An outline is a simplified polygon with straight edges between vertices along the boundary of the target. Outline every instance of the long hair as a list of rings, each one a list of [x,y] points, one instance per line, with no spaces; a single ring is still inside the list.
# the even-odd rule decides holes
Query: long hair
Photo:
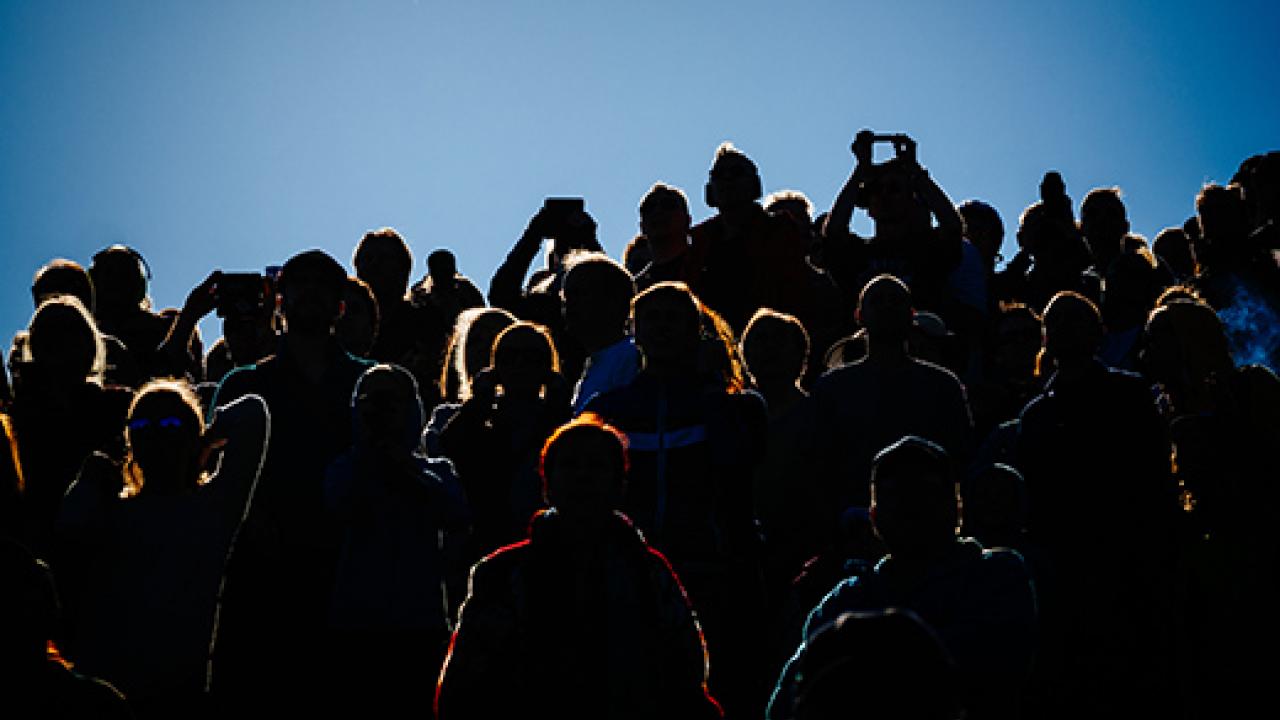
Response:
[[[171,396],[183,409],[184,419],[192,424],[199,436],[204,434],[205,426],[198,397],[188,384],[183,381],[171,379],[158,379],[147,382],[137,393],[130,406],[128,414],[129,421],[133,421],[140,408],[162,396]],[[140,495],[149,481],[152,486],[152,493],[178,490],[183,478],[146,478],[135,456],[130,429],[126,434],[126,454],[122,469],[124,484],[121,496],[126,498]],[[209,477],[206,471],[200,470],[195,475],[195,485],[205,484]]]

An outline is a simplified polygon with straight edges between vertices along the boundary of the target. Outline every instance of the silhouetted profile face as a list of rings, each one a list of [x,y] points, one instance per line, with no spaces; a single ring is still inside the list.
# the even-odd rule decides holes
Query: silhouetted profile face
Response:
[[[635,340],[644,355],[646,368],[661,369],[696,366],[699,349],[701,317],[696,304],[691,295],[660,283],[636,298],[633,317]]]
[[[1000,251],[1004,236],[1004,226],[998,213],[991,206],[979,201],[968,201],[957,207],[965,223],[965,236],[979,251],[989,264],[993,264]]]
[[[745,207],[755,202],[759,196],[760,181],[757,170],[753,163],[744,156],[736,153],[728,153],[716,160],[710,173],[710,180],[717,207],[721,209],[736,209]]]
[[[94,290],[95,311],[110,315],[125,311],[136,310],[145,298],[147,282],[142,265],[136,257],[123,247],[112,247],[99,253],[95,258],[89,270]]]
[[[889,340],[898,339],[904,340],[908,337],[912,323],[912,310],[910,293],[905,284],[894,276],[882,275],[871,280],[864,288],[859,300],[858,313],[859,320],[873,338]]]
[[[200,452],[202,425],[198,412],[177,392],[166,389],[143,390],[130,410],[126,427],[126,437],[134,462],[142,471],[145,482],[143,493],[162,492],[179,488],[183,482],[196,478]]]
[[[403,447],[410,434],[416,437],[416,433],[405,432],[413,422],[414,406],[418,402],[415,389],[409,377],[385,365],[380,365],[366,372],[359,382],[355,397],[354,409],[358,420],[359,436],[356,441],[364,446],[390,445]],[[411,445],[402,449],[409,450]]]
[[[497,375],[497,380],[506,394],[524,396],[536,394],[546,382],[555,365],[554,351],[547,336],[529,323],[518,323],[503,331],[495,341],[492,357],[492,366]]]
[[[82,382],[91,374],[101,348],[97,333],[87,313],[78,302],[70,299],[55,299],[44,304],[35,312],[29,327],[28,345],[32,361],[42,375],[52,382],[72,384]]]

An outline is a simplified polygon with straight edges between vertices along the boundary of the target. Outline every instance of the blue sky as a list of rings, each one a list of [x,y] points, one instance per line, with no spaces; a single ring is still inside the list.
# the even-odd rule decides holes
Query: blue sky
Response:
[[[1280,63],[1280,12],[1275,3],[1033,3],[683,2],[410,2],[181,2],[0,0],[0,335],[8,339],[30,318],[29,280],[41,263],[58,256],[86,263],[95,250],[117,241],[139,248],[154,270],[152,295],[157,306],[177,305],[211,269],[261,269],[305,248],[323,247],[345,264],[364,230],[387,225],[400,229],[414,248],[417,280],[432,249],[449,246],[481,287],[545,195],[584,195],[606,249],[616,257],[636,230],[636,202],[655,180],[685,187],[696,220],[708,216],[701,191],[715,145],[730,139],[759,164],[766,189],[801,189],[821,208],[827,208],[851,167],[849,142],[858,128],[908,132],[918,139],[920,159],[955,201],[977,197],[996,205],[1011,232],[1046,169],[1059,169],[1077,203],[1091,186],[1120,185],[1136,232],[1150,236],[1192,214],[1194,194],[1205,181],[1227,181],[1244,156],[1280,147],[1280,106],[1273,80]],[[203,324],[208,342],[218,333],[214,323]]]

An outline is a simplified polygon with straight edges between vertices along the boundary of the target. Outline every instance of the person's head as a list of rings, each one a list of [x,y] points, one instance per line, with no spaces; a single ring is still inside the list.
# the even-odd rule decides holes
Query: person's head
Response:
[[[639,225],[641,233],[652,243],[676,242],[681,243],[685,242],[692,222],[686,195],[680,188],[657,181],[646,193],[639,203]]]
[[[106,352],[102,336],[92,316],[79,300],[69,295],[60,295],[46,300],[35,310],[27,329],[24,362],[39,368],[44,377],[54,382],[72,384],[87,380],[100,381],[105,368]]]
[[[1183,227],[1165,227],[1155,237],[1152,244],[1152,249],[1155,255],[1166,264],[1175,277],[1181,279],[1189,279],[1194,277],[1198,271],[1197,263],[1191,241]]]
[[[1242,187],[1252,227],[1258,227],[1269,221],[1274,222],[1280,221],[1280,151],[1272,151],[1252,156],[1243,161],[1230,183]]]
[[[1163,287],[1164,277],[1161,273],[1154,257],[1146,247],[1123,250],[1108,266],[1103,291],[1101,308],[1106,326],[1116,331],[1141,326]]]
[[[1002,219],[994,207],[980,200],[971,199],[963,202],[956,208],[964,221],[965,236],[982,255],[988,266],[993,267],[997,261],[1004,238],[1005,231]]]
[[[646,371],[663,373],[696,370],[701,332],[701,315],[699,302],[684,283],[667,281],[654,285],[633,299],[631,307],[631,315],[635,340],[644,357]]]
[[[767,309],[760,309],[755,313],[744,331],[740,346],[749,373],[757,387],[778,387],[798,384],[805,371],[810,348],[810,340],[802,323],[795,316]]]
[[[917,170],[903,159],[895,158],[886,162],[868,168],[858,196],[858,204],[865,208],[876,225],[877,234],[882,233],[885,228],[917,229],[928,224],[931,215],[912,185],[912,174]]]
[[[470,397],[470,378],[489,365],[494,341],[501,331],[517,321],[511,313],[500,308],[477,307],[465,310],[459,314],[454,326],[454,330],[449,342],[442,370],[441,385],[448,399],[464,401]]]
[[[587,413],[556,429],[546,441],[541,452],[539,469],[543,482],[543,492],[546,503],[571,522],[597,522],[611,515],[622,504],[629,465],[625,435],[591,413]]]
[[[368,357],[376,339],[379,328],[380,316],[377,300],[371,287],[365,282],[356,277],[348,276],[343,286],[343,312],[335,325],[335,334],[339,342],[349,353],[358,357]]]
[[[760,199],[763,194],[761,179],[756,164],[731,143],[726,141],[717,147],[709,175],[709,180],[706,186],[706,204],[723,212],[740,210],[751,205]]]
[[[1095,258],[1110,258],[1119,252],[1123,238],[1131,230],[1120,188],[1116,187],[1103,187],[1090,190],[1080,204],[1080,230],[1089,243]]]
[[[796,671],[790,693],[794,707],[784,710],[787,720],[833,720],[854,717],[864,720],[957,720],[964,716],[960,683],[954,662],[935,632],[910,609],[889,608],[881,610],[847,612],[815,631],[796,659]]]
[[[201,456],[204,425],[198,397],[185,382],[174,380],[153,380],[144,385],[135,396],[128,412],[125,434],[128,451],[125,469],[126,493],[130,495],[174,495],[192,491],[201,481]]]
[[[366,370],[358,380],[352,398],[352,407],[356,423],[355,442],[364,446],[388,444],[409,453],[417,446],[425,419],[416,381],[409,371],[398,365],[382,363]]]
[[[1028,502],[1024,479],[1018,470],[1004,463],[992,463],[965,482],[962,492],[963,510],[962,534],[973,537],[985,545],[1006,545],[1014,541],[1025,530],[1028,508]]]
[[[432,280],[435,287],[449,287],[451,283],[456,277],[458,272],[456,258],[452,251],[446,248],[433,250],[428,256],[427,261],[428,273]]]
[[[1054,295],[1047,305],[1042,317],[1042,347],[1041,356],[1038,360],[1038,371],[1042,376],[1049,368],[1049,359],[1058,367],[1070,364],[1078,365],[1092,359],[1096,354],[1102,340],[1104,331],[1101,314],[1094,303],[1079,293],[1068,291],[1061,291]]]
[[[387,227],[366,232],[359,242],[353,254],[352,263],[356,270],[357,277],[369,284],[376,296],[385,301],[403,297],[407,289],[413,265],[413,257],[408,244],[396,230]]]
[[[787,189],[770,193],[763,201],[763,207],[769,214],[784,215],[794,220],[807,234],[812,226],[814,205],[803,192]]]
[[[1145,342],[1141,355],[1144,370],[1150,378],[1175,392],[1188,390],[1216,375],[1223,377],[1235,367],[1223,324],[1217,313],[1208,304],[1184,299],[1172,301],[1152,311],[1146,323]]]
[[[58,258],[43,265],[34,275],[31,288],[34,307],[38,307],[43,301],[57,295],[69,295],[75,297],[92,313],[93,307],[93,287],[88,273],[80,264],[68,259]]]
[[[608,346],[624,338],[631,301],[635,294],[635,285],[631,275],[618,263],[602,253],[585,252],[572,255],[566,261],[567,268],[561,290],[563,312],[566,331],[590,353]]]
[[[559,371],[559,361],[555,345],[547,328],[536,323],[521,321],[509,326],[500,332],[494,341],[491,354],[490,366],[496,374],[497,384],[503,388],[504,394],[526,396],[539,393],[546,385],[551,374]]]
[[[94,291],[94,312],[113,317],[119,314],[148,308],[147,288],[150,272],[141,255],[135,250],[126,246],[117,244],[104,249],[94,255],[88,271]]]
[[[1001,305],[995,321],[991,360],[998,372],[1006,378],[1022,380],[1029,380],[1035,376],[1037,357],[1042,345],[1041,318],[1035,310],[1023,303],[1006,303]]]
[[[911,331],[914,314],[910,291],[905,283],[893,275],[881,274],[868,281],[860,293],[856,313],[857,320],[873,341],[896,342],[905,342]]]
[[[1247,221],[1244,197],[1238,185],[1207,184],[1202,188],[1196,199],[1196,209],[1202,244],[1209,261],[1235,257],[1241,250],[1242,241],[1247,232]]]
[[[302,252],[290,258],[282,267],[278,283],[278,288],[287,333],[313,336],[331,334],[335,324],[343,309],[342,297],[347,274],[338,262],[322,250],[315,249]]]
[[[870,516],[877,535],[891,554],[900,558],[927,557],[954,542],[960,517],[957,479],[951,458],[940,445],[916,436],[906,436],[878,452],[872,462],[870,486],[871,492]]]

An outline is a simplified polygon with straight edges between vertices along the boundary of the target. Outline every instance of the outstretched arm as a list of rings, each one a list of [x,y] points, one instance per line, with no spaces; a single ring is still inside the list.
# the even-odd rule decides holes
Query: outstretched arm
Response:
[[[535,214],[522,234],[491,278],[488,299],[491,306],[499,307],[515,313],[518,309],[523,293],[523,282],[546,236],[542,210]]]

